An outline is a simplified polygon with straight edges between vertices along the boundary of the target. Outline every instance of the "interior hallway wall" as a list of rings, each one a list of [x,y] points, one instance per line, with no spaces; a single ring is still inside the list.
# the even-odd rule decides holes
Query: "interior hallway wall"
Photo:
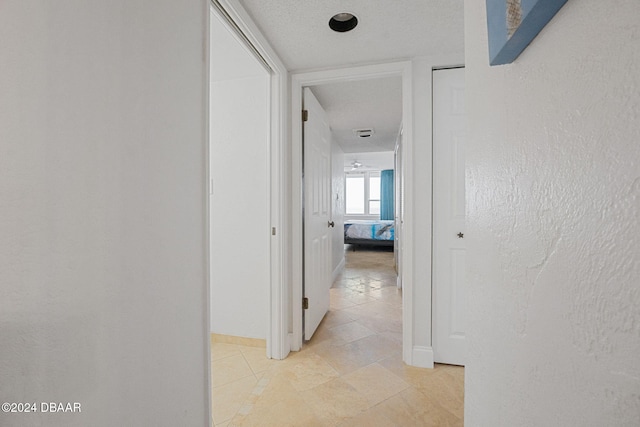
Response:
[[[208,6],[206,1],[175,2],[171,0],[35,1],[6,0],[0,6],[0,236],[0,394],[3,402],[79,402],[82,413],[0,413],[1,426],[145,426],[208,425],[208,379],[206,243],[206,149],[207,67],[204,59]]]
[[[640,45],[640,3],[635,0],[604,2],[597,0],[569,1],[518,59],[510,65],[489,68],[485,2],[466,0],[465,7],[467,102],[469,125],[467,157],[468,246],[469,362],[466,368],[465,425],[473,426],[569,425],[574,426],[636,426],[640,424],[640,245]]]
[[[263,68],[261,76],[215,82],[211,85],[211,174],[212,178],[211,217],[212,246],[211,251],[211,332],[220,334],[261,339],[266,339],[268,319],[267,312],[270,278],[269,225],[269,180],[268,169],[269,153],[268,92],[269,76]]]
[[[211,78],[210,117],[210,174],[211,178],[210,211],[211,248],[210,256],[211,296],[211,311],[210,328],[213,333],[251,338],[266,339],[269,320],[267,316],[267,305],[270,289],[270,238],[269,113],[269,96],[270,74],[219,16],[211,10],[210,50]]]

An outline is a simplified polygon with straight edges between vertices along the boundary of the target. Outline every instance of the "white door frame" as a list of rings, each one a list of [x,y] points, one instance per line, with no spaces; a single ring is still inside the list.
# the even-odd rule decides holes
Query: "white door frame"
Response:
[[[271,70],[270,87],[270,124],[269,147],[270,159],[267,172],[270,177],[270,230],[264,230],[271,235],[270,246],[270,288],[269,288],[267,329],[266,333],[267,357],[281,359],[286,357],[291,347],[288,334],[288,298],[287,285],[283,274],[290,268],[288,260],[283,256],[287,234],[285,217],[288,211],[286,204],[286,188],[289,170],[286,160],[288,131],[287,114],[288,98],[287,94],[288,74],[284,65],[238,0],[210,0],[214,12],[225,19],[235,31],[237,36],[246,48]],[[208,54],[203,56],[208,59]]]
[[[406,158],[411,160],[413,152],[413,100],[412,63],[408,61],[397,62],[294,74],[291,76],[292,144],[292,211],[291,215],[292,233],[292,320],[293,328],[291,342],[291,349],[297,352],[302,346],[302,309],[303,251],[302,240],[303,232],[302,215],[303,211],[302,162],[302,88],[308,86],[329,83],[361,80],[394,76],[402,77],[402,120],[404,131],[403,140]],[[413,334],[413,277],[412,273],[413,247],[413,191],[413,164],[409,160],[402,171],[405,184],[405,192],[408,196],[405,201],[405,214],[404,229],[405,243],[401,254],[404,267],[402,282],[403,286],[403,360],[408,364],[412,364]]]

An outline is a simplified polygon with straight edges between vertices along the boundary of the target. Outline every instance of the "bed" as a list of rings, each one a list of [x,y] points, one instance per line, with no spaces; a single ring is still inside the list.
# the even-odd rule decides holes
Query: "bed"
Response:
[[[394,220],[377,220],[373,221],[359,220],[346,220],[344,226],[344,243],[354,245],[385,246],[393,247],[394,243]]]

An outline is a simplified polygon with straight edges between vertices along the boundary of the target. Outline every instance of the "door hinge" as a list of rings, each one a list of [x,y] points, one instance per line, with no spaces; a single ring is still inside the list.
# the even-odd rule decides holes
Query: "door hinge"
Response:
[[[276,234],[276,227],[272,227],[271,232],[272,236],[275,236]]]
[[[302,121],[304,122],[308,121],[308,110],[302,110]]]
[[[302,301],[303,310],[304,309],[308,309],[309,307],[309,299],[306,297],[304,297]]]

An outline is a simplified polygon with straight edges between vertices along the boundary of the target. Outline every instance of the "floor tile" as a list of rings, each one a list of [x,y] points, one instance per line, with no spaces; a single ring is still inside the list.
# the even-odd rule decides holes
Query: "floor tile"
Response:
[[[457,426],[463,427],[463,420],[439,405],[427,399],[420,393],[413,388],[409,388],[404,391],[385,401],[379,404],[379,408],[383,411],[384,415],[398,426],[425,426],[434,427]]]
[[[321,420],[334,425],[356,416],[368,409],[369,405],[366,398],[350,385],[341,379],[338,378],[331,381],[301,393],[303,398]]]
[[[240,351],[237,345],[233,344],[221,343],[211,343],[211,354],[212,360],[222,359],[230,356],[240,354]]]
[[[289,368],[287,368],[284,375],[289,381],[292,386],[298,391],[304,391],[330,381],[339,376],[338,372],[329,364],[324,359],[312,353],[310,356],[304,358],[298,363]]]
[[[212,409],[214,422],[215,426],[222,422],[230,420],[236,413],[247,399],[250,394],[255,387],[257,382],[255,378],[251,376],[230,383],[219,387],[214,387],[212,391]]]
[[[346,311],[334,309],[330,309],[325,316],[322,322],[324,328],[332,328],[336,326],[348,323],[356,319],[349,315]]]
[[[374,335],[376,333],[368,328],[355,321],[348,323],[331,328],[331,331],[335,334],[337,338],[341,339],[346,342],[351,342],[365,337],[370,335]]]
[[[258,374],[263,372],[269,369],[273,366],[279,362],[279,361],[267,358],[266,353],[266,349],[262,348],[253,348],[242,352],[242,354],[247,362],[250,368],[254,374]]]
[[[374,408],[370,408],[364,412],[352,418],[348,419],[337,425],[340,427],[398,427],[398,425],[386,417],[383,410],[375,407]]]
[[[301,393],[294,389],[288,381],[284,378],[279,376],[272,379],[259,397],[253,404],[250,412],[243,414],[238,413],[231,421],[230,426],[309,426],[326,426],[302,397]]]
[[[366,426],[382,427],[401,426],[463,426],[464,368],[437,364],[433,370],[406,366],[402,360],[402,290],[396,287],[393,252],[359,249],[355,252],[347,251],[346,266],[330,290],[331,308],[310,340],[304,343],[303,348],[281,361],[267,360],[264,348],[234,344],[212,343],[213,413],[218,426]]]
[[[326,361],[341,375],[347,374],[372,363],[376,361],[376,356],[367,349],[354,350],[354,343],[335,346],[329,345],[322,345],[312,350]]]
[[[255,379],[252,371],[242,354],[238,353],[238,354],[215,360],[212,367],[212,384],[213,388],[250,376]]]
[[[357,305],[354,301],[351,301],[343,297],[334,295],[330,295],[330,305],[332,309],[340,309]]]
[[[371,407],[408,388],[408,384],[389,371],[378,364],[375,363],[359,369],[343,377],[343,380],[349,384],[366,397]]]

